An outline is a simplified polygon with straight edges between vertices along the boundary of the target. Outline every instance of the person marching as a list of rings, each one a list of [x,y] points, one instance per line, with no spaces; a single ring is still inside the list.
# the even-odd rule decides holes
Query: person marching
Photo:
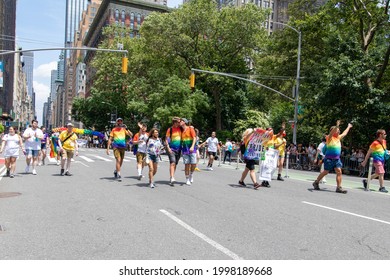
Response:
[[[223,161],[223,163],[224,165],[227,157],[228,157],[229,164],[231,164],[231,156],[233,149],[233,145],[229,138],[226,141],[225,146],[224,144],[225,149],[225,153]]]
[[[32,123],[32,127],[27,128],[24,132],[23,137],[25,141],[26,159],[26,166],[25,173],[28,173],[30,168],[30,164],[31,164],[33,169],[32,172],[33,175],[37,175],[36,168],[36,167],[38,163],[38,158],[39,152],[41,149],[41,139],[43,138],[43,134],[42,132],[38,127],[38,121],[33,119]]]
[[[185,118],[181,118],[180,124],[183,129],[181,136],[182,142],[182,147],[183,159],[185,166],[186,185],[191,185],[193,182],[193,173],[195,169],[197,160],[196,157],[196,150],[195,146],[196,142],[196,133],[193,126],[187,126],[190,122]]]
[[[331,127],[329,135],[326,136],[326,148],[324,162],[324,171],[321,172],[317,178],[313,183],[314,190],[320,190],[319,183],[323,177],[327,175],[330,171],[334,169],[336,173],[336,184],[337,182],[336,192],[346,194],[348,190],[344,190],[341,185],[342,179],[342,163],[340,159],[341,151],[341,140],[347,135],[352,126],[350,122],[346,128],[341,135],[339,127],[340,123],[340,119],[336,122],[336,126]]]
[[[43,138],[41,140],[41,150],[39,158],[39,165],[45,165],[45,160],[47,152],[47,143],[49,143],[50,139],[45,127],[41,126],[41,128],[40,128],[43,134]]]
[[[196,166],[194,170],[199,172],[201,171],[198,167],[199,162],[200,158],[200,153],[198,148],[199,146],[200,137],[199,136],[199,131],[196,127],[195,129],[196,135],[196,142],[195,146],[196,152]]]
[[[387,193],[388,191],[384,186],[384,177],[385,171],[384,167],[385,163],[385,154],[388,153],[386,143],[386,131],[380,128],[376,133],[376,139],[371,144],[363,162],[360,164],[364,167],[367,163],[367,162],[372,154],[373,160],[373,164],[375,168],[375,174],[371,174],[370,180],[374,179],[379,177],[379,182],[380,186],[379,188],[379,192]],[[367,185],[367,179],[363,179],[363,185],[365,190],[368,190]]]
[[[257,182],[255,171],[255,159],[251,159],[244,157],[247,153],[249,141],[254,131],[252,128],[246,129],[242,136],[242,142],[245,146],[245,153],[243,150],[244,160],[246,164],[245,169],[243,172],[239,181],[239,185],[246,187],[246,185],[244,181],[248,173],[250,173],[250,177],[253,183],[255,189],[259,188],[261,186]]]
[[[207,140],[199,146],[205,146],[207,143],[207,150],[209,158],[207,169],[207,170],[212,171],[213,169],[212,167],[214,159],[219,151],[219,142],[217,138],[216,137],[216,132],[212,132],[211,137],[207,138]]]
[[[317,163],[320,167],[320,174],[324,169],[324,165],[323,160],[325,156],[323,152],[326,145],[326,134],[322,139],[320,144],[319,144],[317,148],[317,152],[314,161],[314,163]],[[324,176],[320,182],[321,183],[326,183],[326,177]]]
[[[159,156],[163,147],[162,141],[159,137],[159,132],[157,128],[153,128],[149,133],[149,138],[147,139],[145,144],[147,148],[146,149],[146,155],[145,162],[149,167],[149,179],[150,187],[154,189],[155,185],[153,181],[154,175],[156,174],[158,167]]]
[[[123,123],[123,119],[118,117],[116,121],[116,125],[110,133],[110,136],[108,140],[106,152],[108,156],[110,153],[109,149],[112,143],[112,145],[116,162],[116,167],[114,171],[114,178],[121,182],[121,166],[122,166],[126,148],[127,144],[126,143],[126,136],[132,137],[132,134],[126,127]]]
[[[9,176],[10,178],[14,178],[15,171],[16,167],[16,160],[18,159],[19,155],[19,148],[23,149],[23,153],[24,152],[22,139],[20,135],[16,133],[16,131],[14,127],[9,127],[9,132],[3,136],[0,150],[0,154],[4,152],[5,163],[6,169],[6,176]]]
[[[274,142],[275,150],[276,148],[279,152],[278,167],[278,175],[277,180],[282,181],[284,181],[281,174],[282,174],[283,166],[285,158],[286,143],[286,139],[284,137],[287,135],[283,127],[278,134],[276,136]]]
[[[176,181],[174,177],[177,165],[180,159],[181,153],[181,139],[182,129],[180,125],[180,118],[176,117],[175,116],[172,120],[172,126],[167,130],[166,135],[165,144],[169,159],[170,165],[170,170],[169,168],[170,176],[170,185],[173,186]]]
[[[136,154],[137,164],[138,180],[141,180],[143,176],[142,173],[143,168],[145,163],[146,154],[147,146],[146,148],[146,143],[149,137],[149,133],[147,131],[147,126],[144,124],[138,123],[139,128],[140,128],[139,132],[134,135],[133,141],[133,145],[137,145],[137,150]]]
[[[78,146],[77,141],[78,137],[77,136],[73,131],[73,127],[74,127],[72,123],[68,123],[67,126],[67,130],[62,131],[60,135],[59,136],[59,142],[58,140],[60,154],[61,156],[61,168],[60,175],[63,176],[69,176],[73,175],[69,172],[70,168],[71,162],[75,152],[76,157],[78,154]],[[65,169],[65,161],[66,163],[66,172]]]

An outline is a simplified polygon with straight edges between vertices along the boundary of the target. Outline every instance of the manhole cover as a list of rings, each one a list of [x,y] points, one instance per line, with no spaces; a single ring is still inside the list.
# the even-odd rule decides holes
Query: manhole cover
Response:
[[[13,197],[21,195],[21,193],[17,192],[2,192],[4,193],[0,193],[0,198],[4,198]]]

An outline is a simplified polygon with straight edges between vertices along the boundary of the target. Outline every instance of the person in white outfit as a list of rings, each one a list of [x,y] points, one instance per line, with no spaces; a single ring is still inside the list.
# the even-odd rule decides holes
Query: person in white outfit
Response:
[[[36,167],[38,163],[38,156],[41,149],[41,140],[43,137],[43,132],[38,127],[38,121],[33,119],[32,123],[32,127],[27,128],[23,133],[23,137],[25,141],[26,159],[26,163],[27,165],[24,173],[28,173],[30,169],[30,165],[32,165],[32,174],[37,176]]]
[[[212,167],[214,159],[219,151],[219,149],[220,149],[218,144],[219,142],[217,138],[216,137],[216,132],[212,132],[212,135],[201,145],[199,146],[205,146],[207,143],[207,151],[209,156],[209,160],[207,168],[207,170],[211,171],[213,170]]]
[[[22,139],[18,133],[17,135],[15,128],[13,127],[9,127],[9,133],[4,135],[2,139],[2,145],[1,143],[0,153],[4,153],[5,162],[6,170],[6,176],[9,176],[10,178],[14,178],[15,171],[16,167],[16,160],[18,159],[19,155],[19,148],[23,148],[23,144]]]

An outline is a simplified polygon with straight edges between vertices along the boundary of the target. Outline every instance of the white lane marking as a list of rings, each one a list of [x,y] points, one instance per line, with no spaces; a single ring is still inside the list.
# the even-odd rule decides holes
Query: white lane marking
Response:
[[[75,163],[79,163],[87,167],[90,167],[84,163],[80,161],[75,161]]]
[[[104,161],[110,162],[113,160],[105,158],[100,156],[94,155],[90,155],[96,158],[100,159]]]
[[[193,228],[178,218],[167,211],[163,209],[158,210],[186,229],[191,232],[195,235],[211,245],[212,246],[223,253],[235,260],[241,260],[244,259],[240,257],[236,254],[232,252],[215,241],[211,239],[202,233]]]
[[[310,205],[319,207],[343,213],[358,217],[366,219],[371,220],[382,223],[390,225],[390,222],[389,222],[382,220],[361,215],[350,212],[337,209],[321,205],[308,202],[304,201],[301,202]]]
[[[88,162],[93,162],[95,161],[85,156],[78,156],[78,157],[83,159]]]
[[[1,181],[6,172],[5,171],[6,167],[4,165],[0,170],[0,181]]]

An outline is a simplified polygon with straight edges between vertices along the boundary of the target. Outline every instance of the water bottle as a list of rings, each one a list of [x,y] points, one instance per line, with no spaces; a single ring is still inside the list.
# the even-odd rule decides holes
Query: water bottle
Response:
[[[261,160],[264,161],[265,159],[265,151],[262,151],[261,154]]]

